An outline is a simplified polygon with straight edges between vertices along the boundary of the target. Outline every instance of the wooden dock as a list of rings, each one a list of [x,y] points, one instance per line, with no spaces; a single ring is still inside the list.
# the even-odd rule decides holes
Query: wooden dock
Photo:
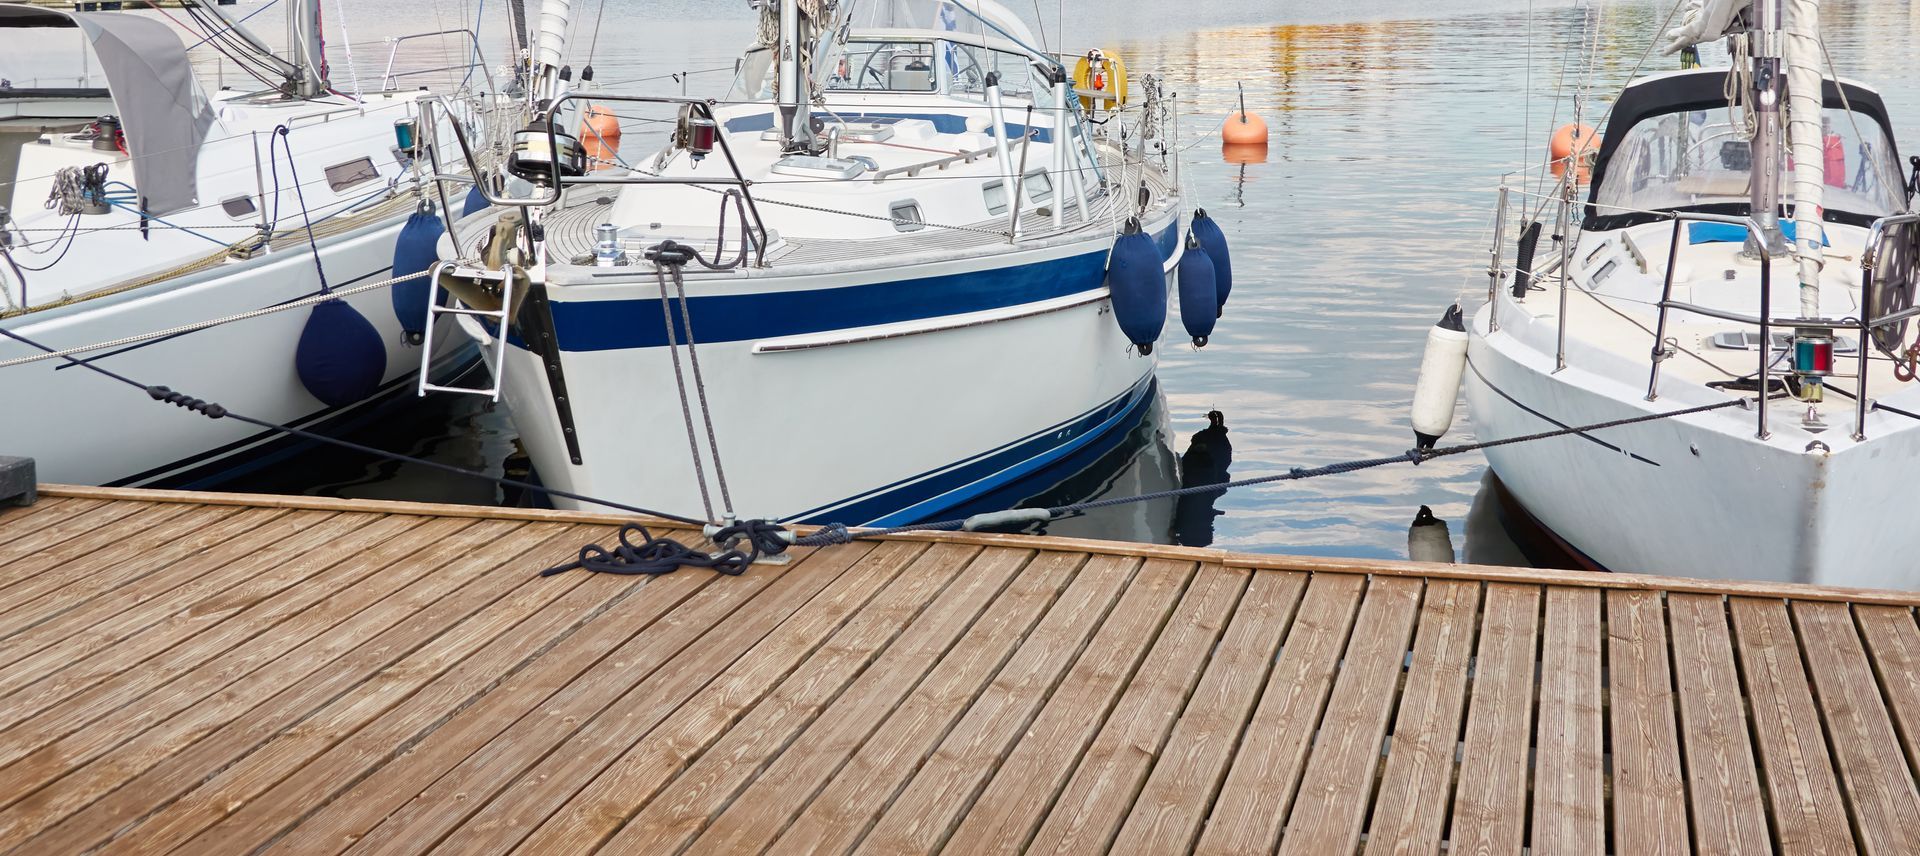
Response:
[[[992,535],[928,534],[822,549],[733,578],[691,569],[657,578],[535,573],[610,535],[617,518],[565,513],[310,499],[46,487],[37,506],[0,512],[0,852],[285,853],[1188,853],[1919,853],[1920,595],[1633,576],[1241,555],[1220,551]]]

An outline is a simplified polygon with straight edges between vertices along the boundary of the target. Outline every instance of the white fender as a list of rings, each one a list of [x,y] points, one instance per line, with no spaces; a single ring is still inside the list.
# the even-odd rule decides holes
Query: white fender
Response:
[[[1450,307],[1440,320],[1430,329],[1419,373],[1411,408],[1411,421],[1421,450],[1431,448],[1451,427],[1465,367],[1469,338],[1464,328],[1461,310],[1457,304]]]

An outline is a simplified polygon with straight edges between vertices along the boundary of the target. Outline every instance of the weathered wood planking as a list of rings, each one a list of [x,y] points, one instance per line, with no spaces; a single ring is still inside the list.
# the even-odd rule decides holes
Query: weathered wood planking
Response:
[[[727,577],[693,569],[658,578],[535,573],[612,532],[611,516],[325,500],[48,487],[39,506],[0,511],[0,852],[547,853],[551,852],[834,853],[1920,853],[1920,595],[1759,584],[1260,556],[1159,546],[943,533],[796,552],[796,562]]]

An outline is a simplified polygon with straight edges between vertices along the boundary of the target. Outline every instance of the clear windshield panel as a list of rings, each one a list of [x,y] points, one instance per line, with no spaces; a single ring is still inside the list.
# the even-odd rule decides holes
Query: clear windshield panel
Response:
[[[937,86],[935,67],[935,47],[932,43],[915,41],[850,41],[845,45],[825,83],[825,89],[836,91],[867,91],[930,92]]]
[[[848,20],[853,32],[883,28],[921,29],[1014,39],[1037,46],[1026,21],[999,3],[970,0],[853,0]]]
[[[774,51],[764,47],[757,47],[747,51],[737,63],[736,77],[727,97],[729,101],[738,102],[767,100],[773,98],[773,86],[776,75],[773,68]]]
[[[1045,89],[1042,78],[1034,72],[1032,62],[1024,55],[945,42],[941,42],[941,52],[947,59],[952,93],[984,98],[987,74],[998,72],[1002,94],[1008,97],[1032,98],[1034,93]]]
[[[1749,200],[1751,151],[1745,128],[1738,115],[1730,118],[1725,109],[1670,113],[1645,119],[1634,126],[1615,149],[1595,198],[1600,214],[1654,211],[1713,204],[1744,203]],[[1905,194],[1898,162],[1882,128],[1869,117],[1836,108],[1823,110],[1823,208],[1874,218],[1905,211]],[[1793,197],[1793,169],[1790,161],[1782,176],[1782,201],[1790,204]]]

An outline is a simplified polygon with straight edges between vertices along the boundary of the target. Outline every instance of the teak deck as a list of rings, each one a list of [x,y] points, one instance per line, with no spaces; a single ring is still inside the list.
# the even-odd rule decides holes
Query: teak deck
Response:
[[[48,487],[38,506],[0,512],[0,852],[120,852],[905,853],[909,852],[1328,853],[1920,853],[1920,630],[1917,595],[1648,577],[1238,555],[1219,551],[987,535],[920,535],[818,550],[732,578],[690,569],[656,579],[535,572],[611,535],[614,517],[386,503]]]

